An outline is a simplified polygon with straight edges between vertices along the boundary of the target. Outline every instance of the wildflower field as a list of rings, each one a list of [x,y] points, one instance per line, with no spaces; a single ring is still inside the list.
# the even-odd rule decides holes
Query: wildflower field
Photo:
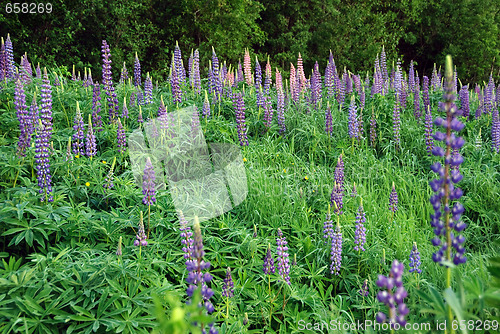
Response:
[[[167,82],[154,82],[135,54],[135,63],[115,64],[109,44],[102,40],[102,74],[64,66],[49,68],[29,62],[29,54],[18,54],[8,35],[0,47],[0,333],[455,333],[498,333],[500,317],[500,84],[492,72],[489,82],[461,83],[449,57],[446,64],[436,64],[431,77],[418,75],[411,63],[387,58],[382,46],[370,73],[354,73],[336,66],[333,55],[316,64],[311,73],[304,73],[301,56],[287,68],[281,68],[246,51],[240,63],[230,64],[218,58],[214,48],[209,63],[201,65],[198,51],[174,49]],[[227,157],[220,180],[234,178],[239,187],[209,185],[194,196],[185,184],[219,172],[216,167],[201,170],[200,155],[176,155],[177,165],[158,157],[153,148],[169,151],[187,143],[199,145],[215,163],[214,156]],[[234,205],[218,201],[225,193]],[[215,151],[218,146],[231,148],[227,154]],[[183,121],[182,134],[176,125]]]

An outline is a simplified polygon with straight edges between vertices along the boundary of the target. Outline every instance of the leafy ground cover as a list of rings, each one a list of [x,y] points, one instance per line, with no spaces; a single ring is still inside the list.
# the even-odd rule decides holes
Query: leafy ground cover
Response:
[[[349,72],[339,73],[330,59],[323,76],[316,69],[308,80],[302,70],[300,58],[286,81],[277,70],[246,58],[243,66],[227,66],[215,57],[201,78],[195,53],[184,67],[179,48],[172,62],[169,81],[152,84],[149,75],[141,76],[138,58],[131,74],[111,75],[109,52],[103,42],[103,78],[99,84],[86,73],[83,79],[63,67],[47,69],[34,68],[24,56],[22,65],[8,61],[8,43],[2,50],[0,104],[0,198],[1,242],[0,287],[0,330],[4,333],[200,332],[241,333],[390,332],[388,321],[393,320],[393,331],[413,333],[444,332],[443,323],[448,320],[446,332],[492,333],[498,330],[500,293],[499,284],[500,189],[498,95],[493,79],[475,89],[468,86],[458,94],[460,82],[448,88],[457,99],[458,120],[465,126],[456,134],[464,139],[446,163],[438,149],[431,150],[429,133],[439,131],[432,119],[445,116],[452,99],[446,92],[446,77],[436,70],[431,79],[421,77],[422,89],[411,67],[405,72],[398,62],[392,72],[387,72],[384,57],[375,61],[375,71],[365,80]],[[150,120],[192,105],[207,142],[239,144],[247,178],[248,191],[245,201],[230,211],[199,224],[184,224],[168,190],[137,186],[126,142],[134,130],[143,129]],[[456,228],[453,254],[459,254],[454,264],[452,256],[439,257],[440,248],[432,245],[436,227],[431,226],[431,214],[453,198],[465,208],[453,222],[467,224],[465,229]],[[463,191],[461,197],[448,186],[442,199],[431,201],[434,192],[429,182],[437,177],[430,169],[440,160],[448,174]],[[386,327],[374,327],[383,314],[387,314]],[[451,216],[461,209],[450,201]],[[438,147],[439,135],[434,135],[433,146]]]

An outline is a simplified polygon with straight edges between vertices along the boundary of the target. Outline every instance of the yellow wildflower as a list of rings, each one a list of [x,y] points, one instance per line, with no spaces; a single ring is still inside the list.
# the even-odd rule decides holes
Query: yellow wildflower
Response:
[[[91,183],[87,182],[84,184],[88,187],[91,185],[89,184]]]

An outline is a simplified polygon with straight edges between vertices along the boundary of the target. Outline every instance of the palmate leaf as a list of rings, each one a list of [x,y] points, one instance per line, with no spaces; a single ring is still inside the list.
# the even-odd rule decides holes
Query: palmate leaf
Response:
[[[426,313],[432,313],[436,315],[440,316],[444,318],[446,314],[446,308],[442,297],[436,289],[429,285],[429,292],[428,294],[420,290],[416,290],[416,293],[429,304],[430,308],[429,309],[425,308],[421,309],[421,312]]]

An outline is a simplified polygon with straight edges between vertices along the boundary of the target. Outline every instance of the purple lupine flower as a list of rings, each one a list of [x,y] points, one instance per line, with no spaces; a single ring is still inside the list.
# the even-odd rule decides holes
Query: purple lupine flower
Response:
[[[149,157],[147,157],[143,177],[143,188],[142,193],[144,196],[143,200],[142,200],[145,205],[151,205],[156,202],[155,193],[156,193],[155,186],[155,172],[152,165],[151,161]]]
[[[122,66],[119,82],[121,84],[126,84],[127,81],[129,77],[127,67],[126,69],[126,64],[127,63],[123,62],[123,68]]]
[[[401,326],[406,326],[406,321],[405,316],[410,312],[404,301],[408,294],[403,285],[402,277],[404,270],[404,265],[398,261],[394,260],[388,277],[381,275],[380,274],[376,283],[379,288],[386,289],[378,292],[377,297],[378,301],[385,304],[389,310],[388,315],[380,311],[376,316],[377,322],[382,323],[386,322],[388,319],[391,326],[397,323]]]
[[[357,192],[356,185],[354,182],[353,187],[353,188],[350,196],[352,197],[356,197],[358,193]]]
[[[76,114],[74,120],[73,130],[75,131],[75,132],[72,137],[73,143],[73,153],[74,153],[76,157],[82,156],[85,154],[84,149],[84,124],[82,115],[79,107],[79,103],[77,101]]]
[[[358,118],[357,116],[358,132],[359,139],[363,139],[364,137],[364,129],[363,114],[363,110],[364,109],[360,108]]]
[[[365,88],[366,87],[362,86],[360,92],[360,106],[361,110],[363,110],[365,106]]]
[[[19,126],[20,132],[18,143],[18,154],[24,157],[26,148],[29,146],[30,138],[30,130],[32,120],[29,116],[26,103],[26,98],[24,89],[23,84],[24,83],[17,79],[14,94],[14,103],[16,111],[16,115],[19,122]]]
[[[430,107],[429,107],[425,116],[425,130],[426,144],[427,150],[429,157],[432,153],[432,149],[433,151],[434,144],[432,136],[433,128],[433,120],[431,112]]]
[[[266,95],[264,97],[264,115],[263,119],[265,127],[268,129],[271,127],[271,124],[273,116],[274,111],[272,107],[272,102],[270,96]]]
[[[398,209],[398,195],[395,188],[395,184],[393,181],[392,185],[392,189],[389,198],[389,210],[393,212],[394,214]]]
[[[409,272],[411,273],[413,272],[420,273],[423,271],[419,268],[421,264],[420,253],[419,251],[418,251],[416,242],[413,242],[413,247],[409,257],[410,264],[409,265],[410,267]]]
[[[342,254],[341,256],[342,250],[342,233],[340,227],[339,221],[337,219],[337,225],[331,239],[331,256],[330,258],[331,262],[330,269],[331,274],[339,275],[341,266]]]
[[[376,131],[377,123],[375,115],[374,110],[372,110],[372,116],[370,120],[370,143],[372,147],[375,147],[376,143],[377,134]]]
[[[330,206],[335,207],[334,212],[334,213],[338,215],[342,214],[343,204],[343,191],[340,185],[341,184],[334,182],[334,187],[331,194],[330,201]]]
[[[330,53],[328,62],[327,67],[325,70],[325,86],[327,87],[327,91],[328,97],[332,97],[334,94],[334,90],[335,80],[334,76],[336,72],[336,67],[333,56],[333,55],[330,49]]]
[[[9,79],[14,79],[16,74],[16,67],[14,62],[13,47],[10,37],[9,33],[5,42],[5,52],[6,68],[6,72],[5,77]]]
[[[239,58],[238,63],[238,67],[236,73],[235,84],[235,86],[236,88],[239,82],[243,82],[244,80],[243,68],[242,67],[241,61]]]
[[[35,143],[35,159],[37,174],[38,185],[40,188],[38,193],[42,194],[41,201],[53,202],[51,179],[50,167],[49,158],[49,130],[40,120],[37,127]]]
[[[277,261],[278,271],[283,280],[290,286],[290,278],[289,274],[290,272],[289,257],[287,243],[286,239],[283,235],[281,229],[278,229],[277,248]]]
[[[366,297],[368,297],[369,293],[368,288],[368,281],[366,278],[361,288],[358,292],[361,296]]]
[[[105,39],[102,42],[102,56],[103,60],[102,73],[102,80],[105,92],[107,96],[108,108],[109,117],[110,121],[114,121],[118,116],[117,109],[118,111],[118,102],[116,97],[116,93],[114,93],[114,89],[112,79],[111,64],[112,62],[110,58],[110,48]]]
[[[54,81],[54,87],[62,86],[61,85],[61,84],[58,77],[57,73],[53,73],[55,74]]]
[[[36,77],[37,79],[41,79],[42,77],[41,72],[40,65],[38,62],[36,69]]]
[[[359,139],[359,127],[357,114],[357,110],[355,102],[355,97],[353,96],[355,95],[351,96],[351,102],[349,107],[348,126],[349,137],[352,139],[357,138],[355,139]]]
[[[498,109],[494,108],[492,114],[492,126],[491,130],[492,140],[492,151],[498,153],[500,152],[500,124],[499,113]]]
[[[24,84],[28,84],[31,82],[33,74],[31,65],[28,60],[27,56],[27,52],[22,56],[21,61],[21,77]]]
[[[283,90],[281,73],[279,72],[277,68],[276,69],[276,79],[277,101],[277,118],[278,124],[280,127],[279,133],[282,135],[286,132],[285,115],[284,116],[285,108],[285,98]]]
[[[364,246],[364,245],[366,241],[366,229],[364,225],[366,221],[366,216],[363,209],[362,202],[358,208],[358,212],[356,217],[356,221],[355,240],[354,242],[356,246],[354,246],[354,250],[361,251],[365,251]]]
[[[215,98],[216,100],[220,100],[222,91],[222,81],[220,77],[220,72],[219,61],[217,56],[213,47],[212,48],[212,67],[213,85],[212,89],[215,94]]]
[[[254,81],[254,85],[257,92],[259,90],[261,85],[262,85],[262,71],[261,66],[258,60],[257,55],[256,57],[255,66]]]
[[[210,268],[210,262],[204,260],[203,258],[205,254],[199,220],[195,217],[192,257],[186,261],[186,266],[189,273],[187,276],[186,281],[189,285],[187,289],[187,295],[191,298],[194,292],[197,288],[201,288],[202,300],[202,305],[210,315],[215,310],[210,300],[214,293],[207,285],[212,279],[212,275],[208,272],[202,273]]]
[[[238,135],[240,146],[247,146],[249,145],[245,120],[245,107],[243,97],[241,93],[234,93],[233,96],[233,108],[235,109],[237,128]]]
[[[88,87],[93,86],[93,80],[90,68],[88,74],[87,79],[85,85],[85,87]]]
[[[192,88],[194,86],[193,77],[193,50],[191,50],[191,53],[188,60],[188,70],[189,84]]]
[[[423,104],[424,110],[428,110],[429,106],[430,107],[429,88],[429,80],[427,76],[423,76],[423,84],[422,88],[423,94]]]
[[[118,119],[117,136],[117,142],[118,152],[120,153],[124,153],[126,150],[126,138],[125,131],[123,127],[120,119]]]
[[[234,284],[230,268],[228,267],[226,272],[226,276],[224,280],[224,283],[222,289],[222,296],[225,297],[230,298],[234,296]]]
[[[136,87],[140,87],[142,86],[141,71],[141,67],[140,62],[136,51],[135,55],[134,64],[134,86]]]
[[[188,260],[192,258],[193,246],[193,241],[194,243],[192,236],[193,234],[187,220],[185,218],[182,212],[180,210],[179,215],[180,229],[181,233],[180,234],[181,240],[182,246],[183,244],[182,250],[184,253],[183,257],[187,260]]]
[[[160,104],[158,110],[158,117],[162,117],[162,116],[167,114],[167,110],[163,99],[163,96],[161,96],[160,100]]]
[[[134,242],[134,246],[146,246],[148,245],[147,241],[147,237],[145,231],[145,229],[143,221],[143,215],[141,210],[140,213],[140,219],[136,236],[136,240]]]
[[[362,89],[360,76],[358,75],[353,75],[352,80],[354,84],[356,91],[358,95],[361,95],[361,89]]]
[[[174,69],[179,80],[179,83],[182,84],[185,82],[185,70],[182,61],[182,57],[180,48],[178,44],[178,41],[176,41],[176,45],[174,49],[174,60],[173,69]]]
[[[318,62],[316,62],[313,70],[313,74],[311,78],[311,103],[313,104],[313,108],[316,109],[318,105],[319,101],[321,97],[321,75],[319,71],[319,67]]]
[[[201,81],[200,77],[199,60],[199,52],[197,48],[194,52],[193,61],[193,88],[198,95],[201,91]]]
[[[129,117],[128,110],[126,102],[126,98],[124,95],[124,99],[122,111],[121,118],[126,119],[130,118]]]
[[[328,135],[331,136],[333,135],[333,122],[332,115],[330,107],[329,101],[327,101],[327,107],[325,111],[325,130]]]
[[[205,97],[202,109],[202,114],[204,118],[208,118],[209,117],[211,113],[210,108],[210,103],[208,97],[207,91],[205,89]]]
[[[97,154],[96,138],[93,129],[91,120],[91,116],[89,113],[89,118],[88,129],[86,139],[86,155],[91,158]]]
[[[145,90],[145,99],[144,103],[147,104],[152,104],[153,102],[153,86],[151,76],[150,78],[149,73],[147,73],[147,77],[145,83],[144,92]]]
[[[326,219],[323,226],[323,236],[325,240],[325,243],[328,243],[333,236],[333,231],[334,233],[333,226],[333,222],[331,219],[330,209],[330,205],[329,203],[328,210],[328,211],[326,215]]]
[[[434,229],[436,236],[432,241],[433,246],[440,246],[440,249],[433,254],[433,261],[443,265],[443,261],[452,261],[456,265],[466,262],[465,251],[463,244],[465,240],[464,236],[458,234],[466,228],[466,224],[459,219],[464,211],[464,206],[459,202],[455,202],[452,206],[451,201],[460,199],[463,193],[461,189],[455,186],[463,177],[458,170],[451,170],[451,166],[458,166],[464,161],[460,154],[452,158],[451,153],[452,149],[460,149],[464,144],[463,138],[456,136],[454,132],[459,132],[465,126],[456,118],[460,113],[454,103],[455,96],[452,89],[453,79],[451,55],[446,57],[446,74],[443,98],[445,101],[442,107],[446,113],[446,120],[440,117],[436,118],[434,125],[443,127],[446,131],[445,133],[438,131],[434,134],[434,140],[445,142],[446,150],[436,145],[432,152],[436,156],[445,158],[445,166],[438,161],[431,166],[431,170],[438,174],[439,178],[433,180],[429,183],[435,194],[429,198],[435,212],[431,215],[431,225]],[[441,236],[445,239],[443,243]],[[454,249],[449,249],[450,245]],[[443,210],[440,209],[443,204]]]
[[[263,270],[264,274],[268,275],[273,274],[275,273],[275,269],[274,260],[272,255],[270,243],[268,246],[266,255],[264,259],[263,266]]]
[[[463,85],[465,86],[462,86],[459,93],[461,108],[463,117],[467,118],[467,120],[470,116],[470,112],[469,97],[468,85]]]
[[[0,56],[0,81],[3,81],[7,79],[7,61],[5,49],[5,45],[3,37],[1,37]]]
[[[409,89],[411,93],[415,93],[415,81],[414,64],[412,59],[410,62],[410,65],[408,79],[408,83]]]
[[[100,84],[97,82],[93,85],[93,90],[92,111],[92,121],[97,131],[99,132],[103,130],[102,120],[100,115],[99,114],[101,107]]]
[[[75,65],[73,65],[72,72],[72,79],[70,80],[74,81],[78,81],[77,80],[75,72]]]
[[[182,90],[180,84],[180,79],[176,70],[173,67],[171,75],[171,85],[173,101],[175,103],[181,103],[182,101]]]

